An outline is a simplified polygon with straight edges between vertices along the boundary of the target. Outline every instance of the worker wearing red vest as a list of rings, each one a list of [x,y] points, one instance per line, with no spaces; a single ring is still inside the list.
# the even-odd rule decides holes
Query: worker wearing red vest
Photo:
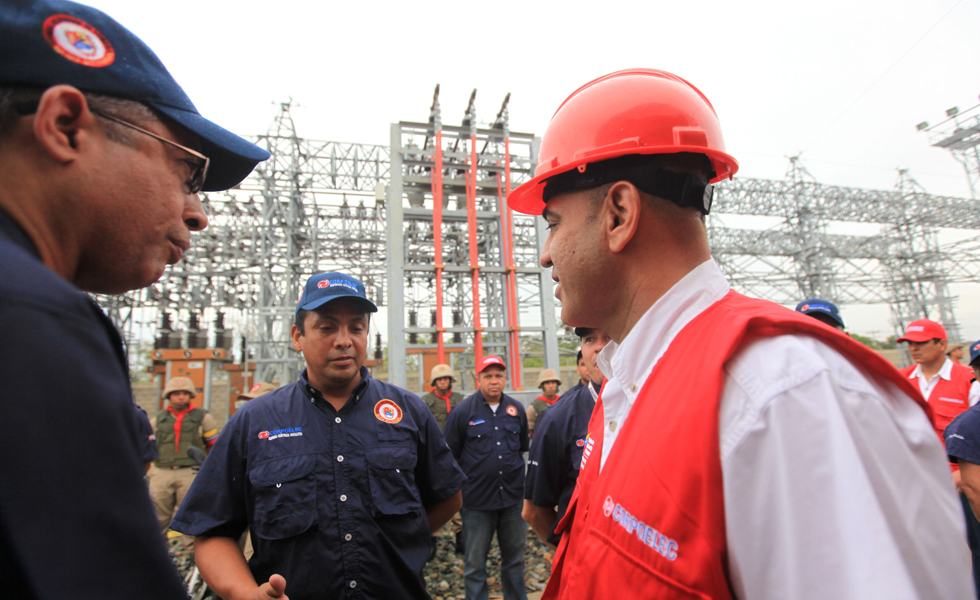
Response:
[[[606,75],[578,89],[558,109],[542,140],[535,177],[510,193],[509,207],[528,214],[543,214],[549,229],[540,264],[551,269],[565,324],[604,329],[613,340],[601,352],[597,363],[607,378],[591,420],[576,491],[558,529],[563,532],[545,598],[648,598],[755,599],[962,598],[973,594],[963,542],[963,517],[925,406],[910,383],[880,357],[829,326],[771,303],[734,293],[710,255],[704,218],[712,206],[713,184],[734,175],[739,165],[725,150],[717,116],[705,96],[685,80],[663,71],[636,69]]]

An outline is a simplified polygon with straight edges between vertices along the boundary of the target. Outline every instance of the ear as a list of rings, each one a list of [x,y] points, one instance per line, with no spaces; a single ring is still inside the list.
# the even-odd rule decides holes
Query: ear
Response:
[[[40,100],[33,122],[33,133],[40,146],[55,160],[61,163],[70,163],[78,158],[82,144],[90,140],[94,129],[98,127],[95,117],[91,112],[84,96],[78,89],[67,85],[57,85],[46,90]]]
[[[300,331],[298,327],[294,324],[291,328],[291,338],[294,349],[302,353],[302,341],[304,336]]]
[[[603,214],[601,218],[604,235],[608,241],[609,250],[613,252],[622,252],[633,238],[638,230],[642,208],[642,198],[638,189],[631,183],[621,180],[610,187],[602,203]]]

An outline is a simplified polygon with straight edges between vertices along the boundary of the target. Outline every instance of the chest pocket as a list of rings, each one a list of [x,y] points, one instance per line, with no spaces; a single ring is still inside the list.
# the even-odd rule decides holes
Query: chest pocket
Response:
[[[466,436],[466,447],[474,456],[481,457],[490,453],[492,446],[492,429],[490,423],[483,422],[477,425],[471,425],[467,427]]]
[[[519,452],[520,446],[520,424],[513,420],[509,419],[504,421],[503,421],[500,427],[504,434],[506,448],[510,451],[515,453]]]
[[[968,401],[959,399],[939,396],[933,401],[929,403],[935,415],[936,426],[938,430],[945,430],[946,426],[960,414],[969,408]]]
[[[416,448],[409,446],[393,447],[367,448],[366,453],[371,496],[376,509],[380,514],[399,515],[422,511],[421,501],[415,480],[414,472],[417,462]]]
[[[250,470],[248,475],[253,491],[254,504],[252,530],[255,535],[267,539],[281,539],[297,535],[309,529],[317,520],[315,473],[316,459],[315,455],[300,455],[265,462]]]

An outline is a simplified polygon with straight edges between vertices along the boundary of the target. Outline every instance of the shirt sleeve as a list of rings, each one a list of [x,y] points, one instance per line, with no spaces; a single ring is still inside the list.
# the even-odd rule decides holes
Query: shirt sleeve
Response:
[[[960,459],[976,464],[980,464],[980,409],[970,409],[957,416],[946,428],[944,433],[946,452],[950,462],[956,462]]]
[[[243,457],[247,455],[239,431],[246,412],[239,410],[230,420],[212,448],[170,525],[170,529],[189,535],[230,537],[237,540],[247,527],[247,516],[245,496],[245,461]]]
[[[419,427],[424,429],[424,435],[420,435],[420,440],[424,440],[418,452],[419,461],[416,470],[416,481],[424,507],[428,507],[448,499],[461,489],[465,477],[456,462],[435,419],[427,409],[417,411],[422,420]]]
[[[805,336],[783,336],[754,342],[729,363],[722,395],[720,437],[730,574],[735,595],[743,600],[904,598],[937,599],[969,598],[973,595],[969,554],[963,544],[965,527],[962,509],[951,482],[942,449],[922,409],[896,386],[871,380],[829,346]]]
[[[530,446],[529,425],[528,418],[525,412],[521,406],[518,406],[519,413],[519,417],[521,424],[521,429],[520,433],[521,439],[520,452],[527,452]]]
[[[969,404],[971,407],[976,405],[979,400],[980,402],[980,382],[974,380],[971,384],[969,392]]]
[[[138,436],[140,456],[141,462],[146,463],[151,462],[157,459],[159,455],[155,440],[155,433],[149,420],[144,410],[134,403],[131,403],[133,408],[135,425]]]
[[[531,500],[532,504],[542,507],[553,508],[558,504],[562,489],[562,475],[564,471],[568,449],[563,447],[560,425],[554,418],[555,410],[549,410],[543,414],[538,424],[533,442],[530,447],[527,473],[525,483],[525,499]]]
[[[461,429],[466,419],[462,415],[462,411],[457,410],[453,410],[448,415],[445,428],[445,440],[454,458],[458,461],[462,453],[463,439],[463,433]]]
[[[204,445],[209,448],[213,447],[217,440],[218,436],[218,431],[216,423],[213,417],[210,413],[206,413],[202,420],[201,431]]]

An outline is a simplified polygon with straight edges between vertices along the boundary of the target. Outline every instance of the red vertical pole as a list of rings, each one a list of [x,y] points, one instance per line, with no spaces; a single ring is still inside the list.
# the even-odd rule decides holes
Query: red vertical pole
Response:
[[[505,251],[505,258],[507,265],[507,293],[509,297],[509,303],[512,308],[510,312],[512,324],[511,329],[512,359],[516,365],[521,365],[519,338],[520,327],[517,301],[516,278],[516,265],[514,260],[513,243],[513,231],[512,212],[506,204],[506,200],[511,192],[511,179],[509,141],[509,136],[504,139],[505,151],[505,193],[502,211],[506,217],[505,233],[507,240]],[[512,385],[514,389],[523,389],[521,369],[512,368]]]
[[[443,200],[443,156],[441,131],[435,131],[435,154],[434,158],[435,166],[432,172],[433,223],[434,258],[436,289],[436,323],[437,359],[439,364],[445,364],[444,332],[443,319],[443,275],[444,265],[442,259],[442,222]]]
[[[474,346],[475,361],[478,365],[483,360],[482,330],[480,312],[479,273],[480,266],[478,262],[476,204],[477,170],[476,134],[470,137],[471,154],[467,185],[468,228],[470,264],[472,283]]]

